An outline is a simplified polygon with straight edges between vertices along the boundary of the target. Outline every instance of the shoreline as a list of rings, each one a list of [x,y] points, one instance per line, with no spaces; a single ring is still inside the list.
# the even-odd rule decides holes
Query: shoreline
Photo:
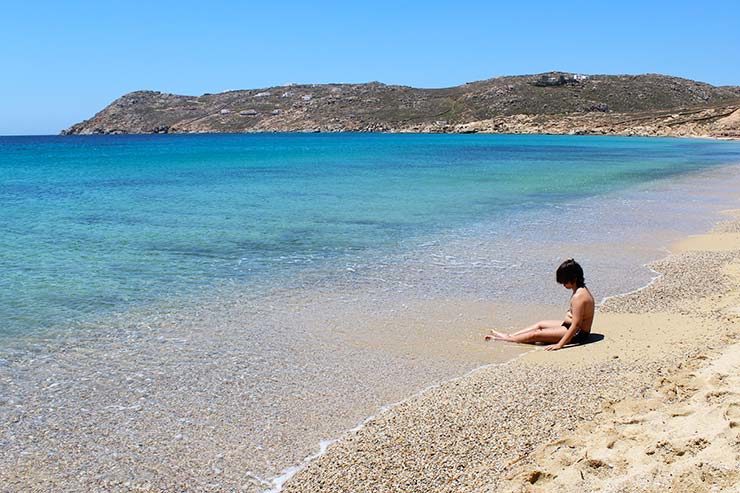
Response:
[[[324,456],[333,445],[360,431],[363,427],[399,406],[420,398],[427,393],[460,380],[468,379],[478,372],[493,369],[524,358],[542,348],[533,347],[503,362],[495,362],[479,366],[463,374],[444,381],[434,383],[396,402],[384,405],[375,413],[365,418],[354,427],[343,432],[338,436],[320,441],[318,452],[310,455],[302,462],[289,467],[283,470],[280,475],[266,480],[260,480],[265,484],[269,484],[270,488],[264,491],[271,493],[277,493],[283,491],[282,486],[300,473],[313,462]],[[611,300],[636,294],[648,289],[660,281],[664,274],[654,268],[653,265],[672,255],[671,245],[660,248],[665,252],[664,256],[642,265],[654,275],[647,283],[630,291],[606,296],[596,303],[597,311]],[[721,216],[729,212],[737,212],[732,210],[719,211],[719,217],[714,226],[722,223]],[[740,225],[740,211],[736,222]],[[701,236],[701,234],[694,234],[687,237]],[[737,166],[737,164],[730,164],[726,166]]]
[[[503,362],[495,362],[479,366],[461,375],[429,385],[418,391],[396,402],[382,405],[377,412],[364,418],[355,426],[343,432],[337,437],[321,440],[317,452],[308,456],[300,463],[286,468],[277,476],[266,479],[254,477],[258,482],[268,487],[263,493],[282,493],[284,485],[301,472],[313,462],[324,456],[331,446],[356,433],[361,430],[369,423],[398,407],[423,396],[427,393],[449,384],[472,377],[477,372],[495,368],[525,358],[529,354],[542,348],[535,346]],[[648,288],[661,278],[662,274],[650,267],[653,262],[643,265],[656,275],[645,285],[624,293],[607,296],[597,303],[596,308],[597,310],[610,299],[633,294]],[[671,252],[666,248],[667,256]]]
[[[544,136],[610,137],[622,137],[668,139],[690,139],[733,142],[740,141],[740,135],[736,136],[709,135],[701,133],[693,134],[680,134],[630,133],[600,133],[596,131],[587,131],[580,133],[570,132],[551,132],[477,131],[473,132],[464,130],[410,130],[398,129],[385,131],[369,130],[265,130],[234,132],[200,132],[194,131],[190,132],[156,133],[109,133],[75,134],[23,135],[5,135],[0,137],[14,138],[21,137],[59,137],[70,138],[102,137],[159,136],[163,135],[170,136],[211,135],[237,135],[304,134],[351,134],[370,135],[374,134],[385,135],[490,135],[513,136],[519,135]]]
[[[512,366],[512,371],[530,370],[532,366],[539,369],[572,368],[579,365],[568,360],[580,349],[587,352],[592,344],[547,354],[535,348],[510,361],[480,367],[462,377],[445,382],[408,398],[382,413],[365,421],[362,429],[348,432],[319,456],[305,464],[278,491],[333,491],[348,488],[357,491],[399,488],[410,491],[466,491],[471,490],[500,491],[551,491],[581,491],[577,485],[568,482],[554,483],[559,474],[539,471],[527,456],[532,454],[550,466],[542,451],[556,440],[565,440],[572,435],[577,436],[584,423],[589,426],[594,420],[571,420],[570,427],[557,433],[533,436],[527,441],[526,452],[501,466],[500,454],[485,445],[474,451],[487,450],[492,461],[487,473],[482,469],[473,484],[457,481],[454,474],[449,476],[444,485],[436,481],[450,471],[442,467],[435,477],[424,473],[425,469],[439,467],[446,450],[435,445],[426,433],[421,433],[414,420],[403,420],[407,414],[423,420],[435,406],[423,393],[438,394],[432,399],[462,400],[461,407],[465,405],[466,396],[454,388],[460,385],[482,389],[473,381],[481,379],[492,385],[502,375],[491,375],[492,366],[502,371]],[[676,308],[675,300],[702,312],[701,303],[707,303],[705,293],[695,294],[660,304],[661,296],[655,297],[661,290],[671,292],[677,273],[666,266],[687,256],[707,257],[709,263],[719,262],[721,272],[740,258],[740,238],[736,238],[734,248],[716,246],[718,236],[724,231],[740,231],[740,215],[737,210],[722,211],[734,215],[734,220],[717,222],[711,232],[701,235],[692,235],[669,248],[668,256],[649,265],[658,275],[646,285],[633,291],[605,298],[598,304],[597,319],[611,318],[626,326],[637,326],[641,323],[665,332],[666,321],[692,321],[691,311],[683,307]],[[619,385],[642,394],[652,392],[657,378],[672,373],[670,369],[683,366],[687,354],[698,354],[705,367],[719,358],[716,346],[702,353],[702,343],[680,344],[680,351],[667,351],[666,342],[650,340],[666,353],[658,356],[652,349],[652,359],[643,361],[647,354],[632,350],[631,362],[621,369]],[[413,441],[409,435],[423,436],[416,444],[417,449],[403,450],[409,456],[418,455],[416,465],[424,469],[408,473],[412,468],[395,467],[389,457],[403,455],[401,449],[391,453],[383,449],[394,441]],[[740,315],[724,317],[716,328],[727,322],[722,336],[726,341],[738,337]],[[601,398],[607,409],[631,392],[596,385],[600,391],[608,390]],[[590,363],[614,368],[614,362],[621,363],[631,359],[620,352],[600,356],[600,361],[592,355]],[[636,310],[627,310],[625,304],[635,303],[635,298],[643,299],[644,306]],[[566,402],[581,412],[590,406],[572,402],[565,393]],[[455,434],[470,439],[470,434],[458,429],[450,433],[455,443]],[[735,291],[740,301],[740,269],[737,270]],[[459,416],[461,409],[447,408],[448,418]],[[537,413],[536,405],[530,408],[518,409],[519,416],[528,412]],[[437,452],[430,454],[416,452],[432,446]],[[696,337],[706,337],[706,331],[693,329]],[[457,465],[464,471],[471,465],[464,461]],[[487,404],[494,409],[497,403],[495,399]],[[370,473],[384,469],[393,473]],[[469,449],[462,457],[471,459]],[[635,364],[643,368],[635,374]],[[399,482],[406,472],[407,482]],[[626,345],[624,336],[617,344]],[[536,390],[549,394],[539,386]],[[717,308],[710,304],[709,312]],[[605,345],[604,340],[593,345]],[[599,416],[605,410],[594,411]],[[604,398],[611,392],[612,398]],[[358,475],[359,468],[364,475]]]
[[[324,456],[332,445],[338,443],[347,437],[360,431],[369,423],[387,413],[392,412],[394,408],[401,406],[441,387],[470,377],[480,371],[509,363],[520,359],[536,348],[532,348],[531,350],[517,355],[510,359],[503,362],[494,362],[477,367],[461,375],[439,382],[434,383],[396,402],[384,405],[375,413],[365,418],[354,427],[343,432],[337,437],[320,441],[318,452],[307,457],[299,464],[284,469],[279,476],[265,480],[256,477],[262,483],[270,487],[263,493],[279,493],[283,491],[283,486],[295,476],[299,474],[314,461]]]

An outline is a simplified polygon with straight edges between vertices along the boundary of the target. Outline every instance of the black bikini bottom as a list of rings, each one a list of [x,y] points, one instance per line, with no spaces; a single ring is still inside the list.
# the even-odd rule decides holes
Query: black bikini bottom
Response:
[[[584,332],[579,330],[572,338],[570,342],[571,343],[581,344],[586,342],[589,338],[589,333]],[[563,322],[562,326],[566,328],[566,329],[570,328],[570,323]]]

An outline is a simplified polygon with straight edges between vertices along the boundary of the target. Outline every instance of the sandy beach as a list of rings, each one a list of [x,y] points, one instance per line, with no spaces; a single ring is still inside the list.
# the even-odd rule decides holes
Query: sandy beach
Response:
[[[590,343],[551,353],[538,348],[512,361],[483,368],[407,400],[378,415],[328,448],[325,454],[309,463],[282,487],[287,492],[346,491],[612,491],[616,492],[689,491],[735,492],[740,476],[740,382],[738,375],[740,359],[740,211],[726,211],[731,219],[720,223],[708,234],[689,237],[670,248],[670,256],[650,266],[662,275],[642,290],[608,299],[599,307]]]

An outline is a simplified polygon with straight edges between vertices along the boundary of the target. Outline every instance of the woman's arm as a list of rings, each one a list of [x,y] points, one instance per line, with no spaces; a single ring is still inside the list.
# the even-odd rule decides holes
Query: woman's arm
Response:
[[[557,350],[561,349],[570,342],[579,329],[582,321],[585,303],[587,301],[582,297],[573,297],[571,305],[571,315],[570,326],[559,342],[556,344],[548,346],[544,349],[549,350]]]

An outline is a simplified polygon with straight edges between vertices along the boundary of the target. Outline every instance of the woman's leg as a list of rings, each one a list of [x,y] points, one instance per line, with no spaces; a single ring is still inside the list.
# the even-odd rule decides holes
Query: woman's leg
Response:
[[[562,326],[563,320],[543,320],[531,326],[521,330],[509,335],[511,336],[515,336],[534,331],[541,330],[549,328],[556,328]]]
[[[568,330],[568,329],[562,326],[554,327],[544,328],[517,335],[508,336],[500,338],[495,337],[496,340],[502,340],[511,342],[531,344],[538,343],[545,343],[554,344],[559,342]]]
[[[543,320],[531,326],[511,334],[507,334],[490,329],[490,335],[485,336],[486,340],[494,339],[501,340],[508,340],[507,338],[521,335],[527,333],[541,330],[549,328],[556,328],[562,326],[562,321],[556,320]]]

